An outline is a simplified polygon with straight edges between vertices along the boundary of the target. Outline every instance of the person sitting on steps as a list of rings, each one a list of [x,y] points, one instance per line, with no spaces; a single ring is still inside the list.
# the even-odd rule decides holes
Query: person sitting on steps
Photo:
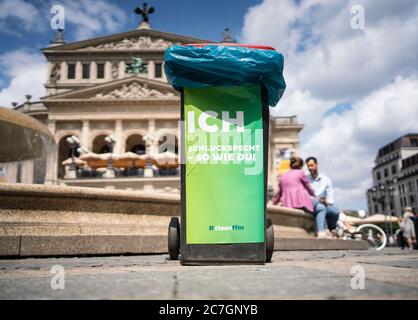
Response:
[[[308,178],[315,193],[313,200],[314,209],[313,212],[316,222],[317,238],[332,238],[330,231],[336,228],[339,215],[339,211],[334,202],[334,193],[331,180],[326,175],[318,173],[318,160],[314,157],[307,157],[306,162],[309,172]]]
[[[279,184],[272,200],[274,206],[281,202],[284,207],[297,208],[309,212],[313,212],[313,207],[312,196],[314,196],[314,192],[305,173],[302,169],[304,163],[302,159],[298,157],[292,157],[290,160],[290,170],[280,175]]]

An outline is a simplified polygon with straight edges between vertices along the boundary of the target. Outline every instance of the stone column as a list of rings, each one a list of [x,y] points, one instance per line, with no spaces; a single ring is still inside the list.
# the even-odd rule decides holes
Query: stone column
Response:
[[[125,141],[123,141],[122,132],[122,121],[121,119],[117,119],[115,122],[115,131],[114,129],[116,141],[115,148],[115,153],[121,154],[122,153],[126,150],[124,150],[125,145]]]
[[[17,177],[17,162],[11,162],[3,164],[4,173],[5,171],[6,181],[9,183],[16,183]]]
[[[89,138],[89,130],[90,132],[89,120],[83,120],[82,123],[81,141],[81,146],[83,146],[89,149],[91,149],[91,146]]]
[[[277,180],[277,172],[275,162],[275,154],[277,153],[277,149],[274,147],[272,143],[269,143],[268,158],[268,184],[273,186],[274,190],[276,190]]]
[[[27,161],[22,161],[22,181],[20,182],[25,183],[32,184],[33,182],[34,161],[32,160],[25,160]]]
[[[97,63],[94,61],[90,63],[90,80],[96,80],[97,78]]]
[[[45,180],[45,184],[56,184],[57,176],[57,169],[58,153],[59,151],[57,146],[50,151],[47,157],[46,169]],[[55,132],[56,122],[52,120],[49,120],[47,126],[52,135],[55,136]]]
[[[164,63],[165,63],[163,60],[162,65],[162,79],[167,82],[166,73],[165,75],[164,68]]]
[[[82,64],[79,60],[78,62],[76,62],[75,72],[76,74],[76,80],[82,80]]]
[[[52,135],[55,135],[55,133],[56,124],[55,120],[48,120],[47,125],[48,130],[50,131]]]
[[[52,82],[50,81],[51,77],[51,72],[54,65],[52,62],[48,61],[47,72],[47,81],[48,83]]]
[[[125,76],[125,69],[126,65],[124,61],[120,61],[119,64],[119,73],[118,78],[121,79],[119,78],[124,78]]]
[[[156,151],[155,142],[155,120],[153,119],[149,119],[148,124],[148,130],[147,134],[143,137],[144,142],[145,142],[146,149],[145,151],[147,155],[152,155],[158,152],[158,148]],[[151,161],[149,160],[148,160],[144,170],[144,177],[153,177],[154,175]]]
[[[112,74],[112,63],[110,61],[106,61],[105,64],[105,80],[111,80],[113,79]]]
[[[149,152],[150,154],[154,154],[158,153],[158,142],[157,137],[155,137],[156,126],[155,123],[155,119],[149,119],[148,124],[148,135],[153,138],[153,139],[150,146]]]
[[[155,77],[155,65],[154,61],[149,61],[148,64],[148,78],[150,79],[154,79]]]
[[[68,66],[66,62],[65,61],[61,63],[61,66],[60,71],[61,75],[60,79],[61,81],[64,80],[64,81],[67,80],[68,76]]]

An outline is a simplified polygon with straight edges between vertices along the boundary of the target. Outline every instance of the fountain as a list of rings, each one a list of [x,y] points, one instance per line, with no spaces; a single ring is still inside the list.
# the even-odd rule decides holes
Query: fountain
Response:
[[[167,227],[170,217],[180,214],[180,195],[158,194],[151,192],[103,189],[99,188],[71,187],[60,185],[14,184],[0,183],[0,256],[48,256],[147,253],[160,253],[167,252]],[[2,140],[0,147],[0,163],[27,160],[46,156],[53,150],[54,138],[47,128],[38,121],[24,114],[5,108],[0,108],[0,136]],[[321,245],[308,234],[314,225],[313,217],[300,210],[268,206],[268,213],[275,226],[275,233],[280,235],[281,239],[276,244],[279,250],[299,249],[320,249]],[[177,167],[176,155],[164,154],[152,160],[161,167],[169,169],[172,162]],[[361,242],[355,241],[353,245],[348,241],[336,242],[332,240],[324,249],[363,248]],[[134,159],[125,154],[126,161],[140,161],[139,166],[146,167],[145,159]]]
[[[54,145],[54,137],[44,125],[35,119],[29,116],[13,110],[2,107],[0,107],[0,136],[2,140],[0,144],[0,162],[6,162],[19,161],[38,158],[45,156]]]

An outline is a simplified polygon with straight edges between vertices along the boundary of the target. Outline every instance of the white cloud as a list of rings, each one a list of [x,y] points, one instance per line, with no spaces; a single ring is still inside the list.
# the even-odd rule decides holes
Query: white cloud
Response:
[[[381,1],[336,1],[331,4],[327,1],[319,0],[304,0],[298,5],[294,0],[266,0],[261,4],[249,9],[245,17],[241,38],[245,42],[252,42],[272,45],[284,53],[287,72],[292,74],[293,85],[302,90],[309,90],[312,96],[319,99],[338,99],[342,101],[361,98],[365,94],[391,82],[396,75],[409,76],[417,72],[416,68],[411,69],[410,65],[418,65],[418,2],[411,0],[400,1],[399,8],[389,0]],[[353,30],[350,26],[351,17],[350,8],[357,3],[365,5],[366,30]],[[408,3],[410,10],[406,9]]]
[[[356,99],[373,90],[392,81],[394,76],[400,75],[407,76],[417,73],[416,68],[411,68],[412,65],[418,65],[418,56],[416,52],[418,35],[418,16],[407,23],[396,25],[380,25],[376,27],[368,26],[364,32],[353,31],[356,35],[342,40],[334,39],[316,46],[309,51],[298,54],[299,70],[294,70],[301,87],[311,90],[314,96],[324,99]]]
[[[52,0],[38,1],[35,7],[30,1],[20,0],[0,0],[0,22],[1,32],[22,35],[22,32],[41,32],[46,30],[50,30],[50,10],[53,5],[58,4],[64,7],[65,13],[65,26],[68,39],[77,40],[81,40],[93,37],[101,33],[114,33],[122,29],[126,20],[126,14],[117,4],[104,0],[85,0],[81,1],[67,0],[63,0],[58,3]]]
[[[355,206],[362,206],[362,201],[358,199],[364,196],[365,190],[370,187],[371,179],[370,174],[378,148],[404,134],[410,132],[416,132],[418,128],[418,78],[403,78],[399,77],[393,83],[381,88],[367,96],[353,105],[352,109],[341,114],[333,114],[324,118],[318,131],[310,136],[308,140],[302,147],[302,156],[318,155],[320,169],[331,177],[338,188],[337,200],[343,207],[348,208]]]
[[[34,52],[27,50],[21,49],[19,50],[13,50],[0,55],[0,68],[2,72],[1,76],[7,78],[11,79],[7,87],[0,90],[0,105],[4,107],[11,107],[11,102],[15,101],[20,103],[25,100],[25,94],[31,94],[34,101],[45,94],[45,89],[42,85],[46,82],[47,70],[46,60],[40,52]]]
[[[6,52],[0,55],[0,105],[9,107],[12,101],[23,103],[25,94],[31,94],[35,100],[46,93],[43,85],[46,81],[47,71],[46,60],[40,51],[35,52],[21,48],[16,50]],[[95,36],[101,32],[114,33],[121,29],[126,19],[126,15],[116,4],[101,0],[95,1],[91,0],[79,1],[64,0],[60,2],[65,11],[67,39],[79,40]],[[43,31],[49,27],[50,7],[57,2],[53,1],[38,2],[36,8],[30,1],[16,0],[0,0],[0,24],[1,32],[11,33],[17,35],[27,31],[36,32]]]
[[[31,3],[21,0],[0,0],[0,26],[1,32],[6,33],[17,35],[21,35],[19,31],[40,31],[45,30],[40,18],[41,16],[39,9]]]
[[[293,87],[289,83],[285,93],[277,106],[272,109],[272,115],[277,116],[298,115],[298,122],[305,124],[304,130],[302,132],[302,136],[308,136],[315,132],[319,127],[324,114],[335,105],[336,101],[324,101],[319,99],[313,98],[309,91],[303,91]]]
[[[75,28],[71,33],[76,40],[83,40],[94,36],[101,32],[113,33],[119,31],[123,26],[126,20],[126,15],[124,11],[120,9],[118,5],[110,3],[106,1],[98,1],[88,0],[76,2],[70,0],[66,0],[61,3],[65,9],[66,21],[73,24]]]
[[[272,45],[285,55],[285,76],[287,87],[285,94],[274,111],[274,115],[289,115],[296,114],[305,127],[302,133],[302,156],[314,155],[319,158],[322,170],[329,174],[334,181],[338,201],[343,208],[365,208],[365,190],[371,185],[370,172],[377,149],[401,135],[411,131],[418,131],[418,50],[418,2],[414,0],[366,0],[347,1],[303,0],[299,1],[287,0],[266,0],[249,9],[245,17],[241,38],[241,42]],[[365,30],[353,30],[350,26],[352,15],[349,8],[360,3],[365,9]],[[340,103],[348,103],[353,107],[340,113],[326,113]]]

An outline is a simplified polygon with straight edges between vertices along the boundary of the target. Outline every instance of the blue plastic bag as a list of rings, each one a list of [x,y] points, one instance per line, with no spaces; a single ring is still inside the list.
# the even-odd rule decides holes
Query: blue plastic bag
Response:
[[[213,44],[209,44],[203,47],[186,46],[176,45],[169,47],[165,52],[165,62],[164,69],[169,82],[178,90],[182,87],[187,87],[191,88],[213,86],[232,86],[246,84],[253,84],[265,86],[268,92],[268,104],[273,107],[277,104],[283,94],[286,87],[285,81],[283,75],[283,67],[284,59],[281,53],[271,50],[264,50],[244,47],[242,46],[229,46]]]

